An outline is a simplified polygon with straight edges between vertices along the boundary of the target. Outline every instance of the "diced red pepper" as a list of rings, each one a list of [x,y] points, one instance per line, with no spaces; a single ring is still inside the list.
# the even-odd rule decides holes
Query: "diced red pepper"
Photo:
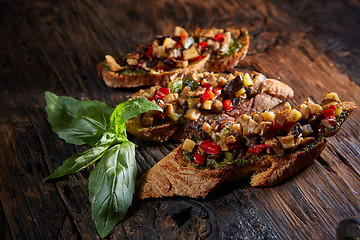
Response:
[[[208,45],[208,43],[206,42],[200,42],[199,41],[198,46],[201,50],[204,50]]]
[[[215,97],[214,93],[212,92],[211,88],[207,88],[204,94],[201,95],[201,97],[202,101],[213,100]]]
[[[213,89],[214,94],[217,95],[221,95],[222,91],[222,88],[221,87],[217,87]]]
[[[165,97],[165,94],[159,91],[155,94],[155,98],[161,100]]]
[[[169,88],[164,87],[162,88],[161,88],[158,90],[166,95],[170,94],[171,93],[171,89]]]
[[[149,46],[145,54],[145,55],[150,61],[152,59],[151,54],[152,56],[153,50],[153,46]]]
[[[164,70],[164,69],[159,67],[156,69],[160,72],[163,72]]]
[[[199,147],[208,154],[219,154],[220,152],[220,150],[218,146],[215,142],[212,142],[208,139],[204,141],[199,144]]]
[[[194,154],[193,157],[193,163],[197,164],[198,165],[203,165],[205,161],[205,156],[201,154]]]
[[[222,43],[224,40],[224,34],[222,33],[220,33],[218,34],[214,37],[215,42],[216,41]]]
[[[257,145],[253,146],[255,147],[250,147],[248,150],[248,151],[257,155],[264,150],[268,149],[271,146],[267,144],[259,144]]]
[[[188,36],[187,36],[186,32],[182,31],[180,33],[180,38],[181,40],[185,40]]]
[[[200,56],[192,58],[193,59],[189,59],[189,62],[191,62],[199,60],[204,58],[205,56],[204,55],[200,55]]]
[[[223,103],[223,104],[225,111],[229,111],[233,109],[233,107],[232,103],[230,99],[226,99]]]
[[[170,94],[171,91],[170,88],[160,88],[156,94],[155,97],[156,98],[160,100],[162,100],[166,95]]]
[[[201,85],[208,89],[212,88],[213,86],[209,83],[205,83]]]
[[[153,101],[154,99],[154,97],[148,97],[147,100],[149,101]]]
[[[324,108],[328,109],[331,109],[336,110],[336,106],[332,104],[333,105],[328,105]]]
[[[329,121],[336,121],[336,116],[335,118],[334,111],[336,109],[330,108],[328,108],[324,110],[323,109],[322,113],[325,119]]]

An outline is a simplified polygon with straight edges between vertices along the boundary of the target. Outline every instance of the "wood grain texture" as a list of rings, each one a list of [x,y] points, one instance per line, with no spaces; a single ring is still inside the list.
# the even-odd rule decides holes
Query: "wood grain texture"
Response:
[[[91,167],[79,173],[44,183],[42,180],[71,155],[83,151],[88,147],[77,147],[66,143],[53,133],[46,119],[44,94],[46,90],[80,99],[100,100],[113,107],[138,89],[110,89],[97,77],[96,64],[103,60],[105,54],[118,54],[130,51],[140,44],[149,42],[155,34],[171,34],[174,26],[179,25],[188,29],[232,26],[248,28],[251,38],[251,42],[248,56],[238,65],[239,69],[262,71],[267,77],[280,79],[295,89],[295,97],[290,101],[294,106],[309,96],[318,102],[328,91],[336,91],[342,100],[353,101],[360,107],[359,84],[360,70],[359,28],[360,4],[357,0],[270,1],[262,0],[244,1],[226,0],[192,1],[188,0],[132,1],[61,1],[56,2],[38,1],[0,1],[0,64],[0,225],[1,239],[99,239],[91,216],[87,185]],[[360,214],[360,129],[360,112],[356,109],[337,135],[329,139],[326,149],[312,165],[296,176],[273,188],[250,188],[247,181],[228,183],[204,200],[181,198],[152,199],[142,201],[135,199],[124,221],[118,225],[110,235],[108,239],[334,239],[336,226],[344,218]],[[173,142],[164,144],[149,143],[130,137],[138,146],[136,156],[140,176],[179,144]]]

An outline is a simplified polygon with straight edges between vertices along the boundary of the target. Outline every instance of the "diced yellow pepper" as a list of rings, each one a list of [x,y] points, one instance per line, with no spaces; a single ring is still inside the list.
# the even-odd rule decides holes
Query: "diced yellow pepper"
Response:
[[[324,100],[329,100],[337,102],[340,102],[340,100],[337,94],[333,92],[329,93],[324,96]]]
[[[241,88],[240,90],[235,93],[235,96],[238,98],[246,98],[246,92],[245,88]]]
[[[275,116],[274,112],[270,112],[272,111],[268,112],[261,113],[261,117],[262,116],[264,120],[268,121],[273,122],[275,118]]]
[[[246,87],[254,85],[254,84],[249,74],[247,73],[246,73],[243,78],[243,83],[245,88]]]
[[[342,107],[340,107],[336,108],[336,110],[334,112],[335,117],[338,117],[343,111]]]
[[[289,121],[292,122],[297,122],[301,117],[302,119],[302,115],[301,112],[297,111],[299,110],[293,109],[292,109],[288,118]]]

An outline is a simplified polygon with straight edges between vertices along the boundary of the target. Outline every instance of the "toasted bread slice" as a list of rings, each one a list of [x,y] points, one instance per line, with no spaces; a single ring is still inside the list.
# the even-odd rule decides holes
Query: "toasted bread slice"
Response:
[[[314,159],[318,157],[324,149],[326,144],[326,139],[322,139],[313,146],[303,151],[298,151],[284,158],[280,158],[276,157],[268,159],[270,167],[262,171],[258,171],[254,173],[251,177],[250,185],[260,187],[267,187],[272,186],[294,175],[312,163]],[[341,108],[344,114],[341,121],[332,128],[324,132],[324,137],[328,138],[335,135],[339,131],[342,124],[349,115],[355,108],[355,102],[343,102],[338,104],[337,105],[337,109]]]
[[[200,75],[203,80],[204,85],[209,84],[207,79],[217,86],[213,77],[222,82],[225,78],[233,80],[223,83],[223,88],[217,87],[217,91],[223,92],[215,98],[211,104],[224,104],[218,99],[232,99],[233,105],[232,110],[219,109],[212,107],[203,106],[204,102],[201,103],[200,98],[206,94],[203,86],[200,85],[192,91],[188,91],[188,89],[184,89],[179,93],[179,97],[175,100],[169,103],[160,100],[158,103],[165,111],[164,119],[153,124],[144,125],[142,119],[147,113],[130,120],[126,123],[128,132],[143,140],[161,141],[162,142],[168,141],[171,137],[175,140],[182,141],[200,124],[202,124],[212,118],[216,118],[220,121],[228,121],[233,120],[238,116],[242,114],[255,112],[269,110],[280,104],[285,99],[290,99],[293,95],[293,90],[287,85],[275,79],[266,79],[264,75],[257,73],[252,76],[252,86],[248,88],[249,96],[241,96],[235,97],[238,91],[244,88],[243,84],[233,83],[230,81],[238,81],[237,77],[233,79],[234,75],[214,75],[210,73],[203,79],[204,73],[193,75],[192,78],[197,79]],[[146,90],[141,90],[133,95],[132,98],[141,97],[146,97],[155,101],[154,97],[160,91],[160,87],[153,87]],[[190,109],[197,111],[199,115],[196,119],[191,115],[186,113]],[[190,106],[195,98],[199,100],[198,107]],[[189,76],[173,80],[177,82],[190,78]],[[179,115],[174,120],[173,111],[178,111]],[[196,91],[205,92],[200,96]],[[170,113],[169,108],[175,109]],[[187,91],[185,95],[182,91]]]
[[[144,174],[138,182],[139,189],[138,194],[140,199],[153,197],[176,196],[187,196],[195,198],[204,198],[213,190],[217,188],[225,181],[231,181],[243,178],[251,177],[250,185],[256,187],[268,187],[273,186],[296,174],[309,165],[318,157],[325,148],[326,138],[332,136],[338,132],[341,126],[355,108],[355,104],[351,102],[336,102],[330,105],[318,105],[308,99],[302,104],[294,108],[286,106],[284,110],[275,114],[255,113],[251,115],[243,115],[239,117],[239,122],[227,123],[220,127],[216,123],[212,125],[214,129],[207,129],[208,136],[204,138],[195,133],[181,145]]]
[[[154,86],[154,85],[167,86],[171,75],[176,74],[182,75],[195,72],[210,71],[223,71],[233,67],[242,59],[246,56],[249,45],[249,37],[247,31],[243,29],[230,28],[224,29],[197,29],[194,33],[189,35],[185,29],[176,26],[173,37],[156,37],[152,45],[145,47],[139,47],[137,51],[128,54],[122,58],[116,59],[108,54],[105,61],[97,65],[98,74],[105,82],[108,86],[116,88],[125,87]]]
[[[240,60],[244,59],[248,52],[250,39],[248,34],[243,33],[244,37],[240,39],[238,39],[238,45],[242,46],[239,51],[235,51],[234,53],[227,55],[213,55],[210,59],[206,64],[205,69],[206,71],[221,72],[236,67]],[[247,31],[243,29],[240,31],[244,32]]]
[[[140,199],[151,198],[156,198],[176,196],[186,196],[194,198],[205,198],[211,191],[220,187],[223,182],[230,181],[234,181],[239,179],[246,178],[252,174],[250,185],[254,187],[270,187],[299,172],[304,168],[309,165],[318,157],[325,147],[325,140],[307,150],[281,158],[275,156],[265,161],[256,162],[245,166],[227,165],[222,167],[211,169],[199,169],[194,167],[185,160],[180,146],[174,150],[145,173],[137,183],[139,187],[138,196]]]

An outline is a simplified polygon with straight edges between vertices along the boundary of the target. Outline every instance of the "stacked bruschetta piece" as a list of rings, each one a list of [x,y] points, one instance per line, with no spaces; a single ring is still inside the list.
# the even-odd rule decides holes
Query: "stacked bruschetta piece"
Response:
[[[164,111],[150,111],[137,116],[126,123],[126,130],[136,137],[148,141],[164,142],[174,140],[181,142],[180,146],[146,172],[138,182],[140,198],[172,196],[176,195],[203,198],[224,182],[251,177],[250,186],[272,186],[295,174],[313,162],[325,148],[326,138],[334,135],[346,119],[355,108],[355,104],[351,102],[341,102],[337,93],[326,94],[322,102],[317,104],[308,99],[298,106],[292,107],[286,102],[279,111],[273,109],[293,96],[294,92],[289,86],[277,80],[268,78],[261,73],[255,72],[245,73],[232,70],[246,55],[250,44],[248,33],[245,29],[230,28],[222,29],[197,29],[191,33],[180,27],[176,27],[172,36],[157,36],[151,44],[140,47],[135,51],[119,57],[106,55],[105,60],[97,66],[100,78],[110,87],[131,87],[152,86],[132,94],[129,99],[143,97],[159,105]]]

